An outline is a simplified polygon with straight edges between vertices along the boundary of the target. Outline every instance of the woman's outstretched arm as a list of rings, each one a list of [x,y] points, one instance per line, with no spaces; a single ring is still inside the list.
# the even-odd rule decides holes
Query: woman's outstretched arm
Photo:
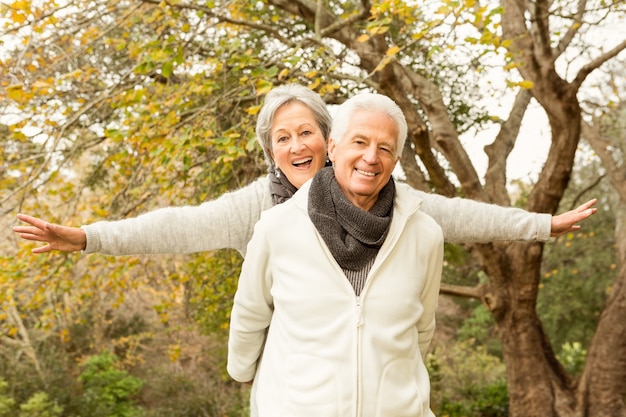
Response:
[[[260,217],[261,212],[272,206],[267,179],[262,178],[244,187],[225,194],[220,197],[197,206],[170,207],[158,209],[132,218],[114,221],[102,221],[80,227],[69,227],[47,222],[38,218],[22,214],[17,218],[29,224],[24,226],[17,226],[12,229],[23,239],[46,243],[46,245],[33,249],[33,253],[42,253],[54,250],[67,251],[80,251],[113,255],[153,254],[159,253],[184,254],[228,248],[236,249],[243,254],[251,237],[254,226]]]
[[[442,228],[446,242],[459,244],[466,243],[484,243],[503,240],[520,241],[547,241],[552,237],[557,237],[566,233],[579,230],[581,222],[597,212],[595,198],[570,211],[554,216],[547,213],[533,213],[519,208],[509,207],[504,207],[463,198],[449,198],[437,194],[424,192],[412,189],[423,201],[421,210],[433,218]]]

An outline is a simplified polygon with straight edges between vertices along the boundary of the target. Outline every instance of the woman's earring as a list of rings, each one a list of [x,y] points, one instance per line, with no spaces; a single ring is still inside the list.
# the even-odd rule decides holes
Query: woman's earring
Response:
[[[277,167],[275,167],[275,174],[276,178],[280,178],[280,174],[281,172],[279,168]]]

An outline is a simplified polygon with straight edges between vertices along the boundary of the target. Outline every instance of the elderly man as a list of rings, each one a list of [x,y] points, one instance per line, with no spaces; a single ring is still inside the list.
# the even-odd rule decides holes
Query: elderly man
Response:
[[[360,93],[339,106],[330,136],[328,152],[333,166],[324,169],[302,186],[292,199],[265,212],[257,224],[244,262],[232,313],[229,344],[228,371],[235,380],[243,382],[254,380],[256,405],[259,417],[290,416],[432,416],[429,405],[429,380],[423,359],[433,335],[443,256],[443,238],[440,226],[419,210],[421,201],[403,185],[394,183],[391,174],[399,158],[407,133],[406,120],[397,105],[386,96]]]

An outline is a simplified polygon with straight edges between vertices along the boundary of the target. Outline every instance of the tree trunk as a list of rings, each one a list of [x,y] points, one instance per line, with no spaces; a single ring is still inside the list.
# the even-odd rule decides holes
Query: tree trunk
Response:
[[[602,314],[588,353],[579,391],[579,399],[582,416],[605,417],[621,417],[626,416],[626,319],[626,265],[623,261],[618,277],[612,289]],[[626,245],[626,236],[622,236],[619,244]]]
[[[600,319],[588,353],[579,389],[579,402],[584,412],[580,414],[602,417],[620,417],[626,415],[626,319],[626,249],[626,176],[624,172],[624,162],[614,156],[611,150],[615,145],[619,149],[619,144],[612,144],[603,138],[600,128],[602,121],[596,120],[597,125],[583,124],[583,134],[602,161],[612,186],[619,198],[616,210],[616,250],[618,258],[619,271]],[[615,137],[620,137],[619,132]]]
[[[499,301],[484,300],[494,314],[502,343],[503,357],[506,365],[510,400],[509,417],[557,417],[574,416],[575,397],[568,377],[558,361],[545,334],[535,308],[540,276],[540,262],[543,248],[542,244],[510,243],[499,263],[490,267],[499,271],[489,271],[492,281],[493,293],[490,295]]]

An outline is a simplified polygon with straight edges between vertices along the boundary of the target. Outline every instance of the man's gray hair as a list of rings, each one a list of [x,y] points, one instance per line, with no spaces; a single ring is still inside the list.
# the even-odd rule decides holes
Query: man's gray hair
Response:
[[[368,111],[381,112],[390,117],[397,127],[398,131],[396,157],[401,155],[408,132],[408,126],[404,114],[398,105],[390,98],[382,94],[370,93],[359,93],[338,106],[334,119],[330,135],[336,143],[340,142],[350,129],[351,117],[355,112],[363,110]]]
[[[256,130],[257,139],[262,147],[266,161],[270,169],[274,169],[275,163],[270,153],[272,146],[271,129],[276,111],[285,104],[293,102],[300,102],[309,108],[312,112],[326,142],[328,141],[329,136],[332,123],[332,118],[325,103],[322,99],[319,94],[308,88],[297,84],[289,84],[275,87],[266,95],[264,104],[258,115]]]

